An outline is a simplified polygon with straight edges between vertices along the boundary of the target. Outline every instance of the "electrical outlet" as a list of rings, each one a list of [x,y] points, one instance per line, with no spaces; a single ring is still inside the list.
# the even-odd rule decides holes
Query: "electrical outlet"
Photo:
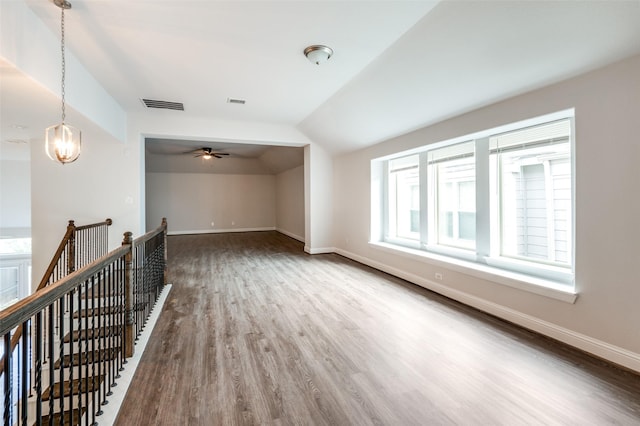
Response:
[[[211,227],[214,227],[214,221],[211,222]]]
[[[232,221],[231,224],[232,226],[235,225],[235,221]]]
[[[439,280],[443,280],[443,275],[444,274],[437,272],[435,274],[435,279]]]

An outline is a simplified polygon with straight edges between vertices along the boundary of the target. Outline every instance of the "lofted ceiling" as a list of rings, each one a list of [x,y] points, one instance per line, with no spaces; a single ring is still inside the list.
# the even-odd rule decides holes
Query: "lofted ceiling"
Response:
[[[67,46],[127,113],[155,115],[156,111],[145,109],[140,98],[182,102],[185,110],[172,112],[190,117],[291,126],[335,154],[352,151],[465,112],[531,90],[640,53],[640,1],[526,1],[445,0],[437,1],[374,0],[311,1],[73,0],[73,9],[67,13]],[[171,153],[176,146],[204,147],[202,142],[174,136],[170,140],[151,140],[147,145],[148,155],[182,158]],[[59,9],[49,0],[24,0],[54,34],[59,34]],[[3,119],[3,150],[8,152],[8,135],[26,131],[8,126],[30,122],[36,108],[12,109],[19,118]],[[327,44],[336,52],[327,63],[317,66],[308,62],[301,51],[310,44]],[[265,152],[255,156],[266,169],[279,170],[273,159],[289,157]],[[3,118],[6,114],[6,84],[1,85]],[[12,67],[3,65],[0,70],[5,81]],[[228,103],[229,97],[246,100],[244,105]],[[155,169],[163,161],[152,160],[147,165]],[[29,138],[19,134],[11,139]]]
[[[269,1],[133,0],[105,1],[75,0],[66,17],[68,45],[88,69],[127,111],[142,110],[141,98],[183,102],[186,115],[296,125],[342,88],[427,13],[436,1]],[[59,9],[47,0],[26,0],[30,7],[54,32],[59,33]],[[314,66],[303,55],[304,48],[313,44],[326,44],[334,49],[335,55],[327,66]],[[227,103],[228,98],[247,100],[244,105]]]

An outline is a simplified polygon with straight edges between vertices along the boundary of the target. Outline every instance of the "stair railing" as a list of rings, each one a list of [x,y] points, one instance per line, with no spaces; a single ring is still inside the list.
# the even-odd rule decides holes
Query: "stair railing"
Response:
[[[108,250],[108,226],[112,226],[112,220],[108,217],[105,221],[77,227],[74,220],[69,220],[66,231],[59,245],[36,290],[37,292],[50,284],[57,281],[94,260],[106,254]],[[22,335],[22,328],[20,324],[11,338],[10,352],[14,351]],[[4,357],[7,352],[0,353],[0,375],[4,370]]]
[[[112,219],[108,218],[105,221],[88,225],[76,227],[74,220],[69,220],[66,232],[61,241],[36,290],[40,290],[49,284],[57,281],[76,270],[104,255],[108,253],[108,228],[112,223]]]
[[[4,354],[0,384],[4,398],[1,409],[3,424],[94,424],[126,362],[126,357],[133,355],[134,341],[147,318],[137,313],[142,310],[147,316],[165,284],[167,223],[164,218],[161,226],[139,238],[132,240],[131,233],[126,233],[122,246],[91,262],[0,312],[0,349]],[[15,351],[11,349],[11,343],[18,327],[24,330]],[[30,372],[33,368],[33,380]]]

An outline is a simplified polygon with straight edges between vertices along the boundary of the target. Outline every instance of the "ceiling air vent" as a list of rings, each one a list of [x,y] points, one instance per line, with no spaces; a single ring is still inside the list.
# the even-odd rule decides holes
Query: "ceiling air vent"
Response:
[[[227,101],[228,103],[235,104],[245,104],[246,102],[246,100],[242,99],[232,98],[228,98]]]
[[[166,109],[184,111],[184,107],[183,103],[157,100],[145,99],[141,99],[144,105],[148,108]]]

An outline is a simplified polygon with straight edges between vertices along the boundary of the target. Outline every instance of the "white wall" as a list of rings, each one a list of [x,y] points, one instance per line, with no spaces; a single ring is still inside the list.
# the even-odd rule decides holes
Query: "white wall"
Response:
[[[275,229],[276,223],[276,188],[274,175],[238,175],[171,173],[146,173],[146,217],[147,226],[155,227],[155,223],[159,223],[163,216],[167,218],[170,234]]]
[[[31,228],[31,203],[30,192],[31,188],[30,165],[29,161],[5,160],[0,160],[0,230],[4,230],[20,228]]]
[[[333,252],[332,223],[332,208],[333,160],[325,150],[317,144],[310,144],[305,147],[304,157],[305,167],[304,175],[305,181],[305,252],[312,254]]]
[[[61,94],[60,77],[60,43],[58,33],[54,34],[45,24],[29,7],[24,0],[0,1],[0,57],[9,62],[57,96]],[[124,141],[126,133],[126,114],[120,106],[76,58],[72,50],[67,47],[65,54],[67,81],[65,96],[69,109],[73,108],[79,111],[96,125],[120,141]]]
[[[131,183],[138,180],[137,158],[131,155],[129,150],[114,138],[99,130],[87,131],[83,128],[83,149],[78,161],[63,165],[52,161],[45,155],[43,143],[32,144],[31,155],[31,184],[33,275],[33,281],[39,282],[58,245],[66,230],[68,220],[73,219],[77,225],[82,225],[100,222],[110,217],[113,221],[113,225],[109,227],[109,244],[111,249],[121,245],[124,231],[133,231],[136,237],[138,207],[130,193]]]
[[[281,232],[304,243],[305,225],[304,200],[304,166],[299,166],[276,175],[276,229]]]
[[[353,153],[336,158],[334,162],[334,206],[333,235],[338,252],[402,276],[455,298],[634,369],[640,372],[640,308],[640,290],[637,267],[640,258],[637,243],[640,239],[640,199],[637,186],[640,181],[640,119],[640,55],[616,64],[440,123]],[[371,212],[370,160],[380,156],[573,107],[575,108],[576,145],[575,149],[576,177],[576,285],[579,295],[575,305],[502,285],[434,265],[376,249],[368,244]],[[436,269],[444,273],[444,281],[432,282]]]

